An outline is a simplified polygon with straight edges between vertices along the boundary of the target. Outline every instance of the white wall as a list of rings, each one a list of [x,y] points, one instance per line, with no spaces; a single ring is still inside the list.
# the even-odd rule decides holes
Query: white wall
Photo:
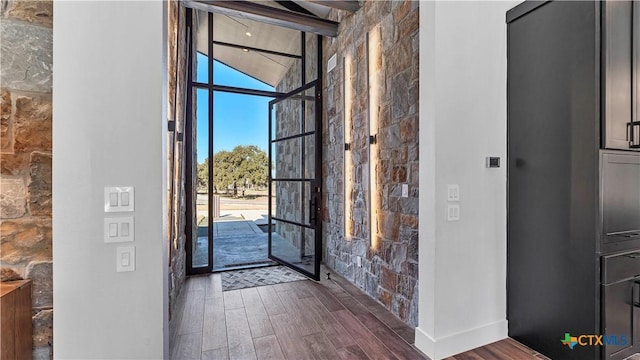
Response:
[[[518,2],[422,2],[420,9],[420,100],[421,104],[420,121],[420,287],[419,326],[416,333],[416,345],[433,359],[439,359],[507,337],[506,306],[506,32],[505,13]],[[447,184],[459,184],[461,221],[446,222]],[[485,168],[486,156],[501,156],[501,166],[498,170]]]
[[[162,1],[144,2],[56,2],[54,6],[53,159],[53,209],[54,355],[56,359],[125,358],[163,358],[167,345],[167,275],[165,142],[166,132],[165,100],[165,5]],[[116,244],[103,244],[103,190],[104,186],[135,186],[135,224],[136,268],[134,272],[116,273]]]

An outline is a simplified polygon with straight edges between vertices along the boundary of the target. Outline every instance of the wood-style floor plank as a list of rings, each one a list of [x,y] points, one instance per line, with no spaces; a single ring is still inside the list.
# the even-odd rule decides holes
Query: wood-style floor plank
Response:
[[[194,276],[189,278],[188,277],[183,286],[185,286],[184,287],[182,291],[187,292],[205,290],[205,285],[207,281],[208,276]]]
[[[310,288],[317,299],[331,312],[346,309],[334,296],[330,291],[323,286],[319,284],[311,283]]]
[[[178,335],[183,335],[198,332],[202,332],[203,325],[204,303],[204,289],[200,290],[195,290],[187,293],[182,311],[180,324],[178,330]]]
[[[241,290],[233,290],[229,291],[223,292],[224,299],[224,303],[225,311],[236,309],[239,309],[244,307],[241,294]]]
[[[327,337],[324,333],[319,333],[315,334],[308,335],[304,337],[305,345],[309,348],[315,359],[322,360],[328,360],[337,359],[339,356],[333,346],[330,342]]]
[[[355,315],[359,315],[369,313],[369,311],[355,299],[351,296],[347,296],[345,297],[339,297],[337,298],[340,303],[348,310]]]
[[[248,322],[244,308],[234,309],[225,311],[229,357],[231,359],[255,359],[256,357],[255,351]]]
[[[303,339],[290,314],[278,314],[278,315],[269,316],[275,333],[281,345],[283,353],[287,359],[294,360],[302,360],[313,359],[313,356],[304,343]]]
[[[229,357],[228,350],[225,346],[224,348],[220,348],[203,352],[202,355],[202,360],[229,360]]]
[[[288,315],[292,317],[293,321],[300,332],[301,335],[304,336],[321,332],[322,330],[313,318],[299,303],[300,300],[293,290],[279,292],[278,294]]]
[[[253,338],[258,338],[269,335],[273,335],[274,333],[268,316],[259,294],[256,288],[241,289],[241,293],[245,309],[251,332]]]
[[[364,325],[370,331],[388,348],[392,351],[397,358],[406,360],[419,359],[426,359],[422,354],[415,350],[383,323],[372,314],[368,313],[369,314],[358,315],[357,317]]]
[[[225,352],[228,345],[227,339],[226,318],[224,307],[224,304],[221,298],[216,299],[209,299],[205,300],[203,335],[202,351],[204,352],[221,348],[225,348]]]
[[[352,345],[345,348],[339,349],[337,351],[339,356],[341,360],[369,360],[369,358],[361,348],[357,345]]]
[[[221,274],[217,273],[218,274],[213,274],[209,275],[205,284],[205,299],[218,299],[223,297],[223,293],[221,279]]]
[[[269,286],[265,286],[259,287],[257,289],[268,315],[273,315],[282,314],[286,312],[283,305],[273,287]]]
[[[171,358],[174,360],[201,360],[201,346],[202,334],[197,332],[196,333],[192,333],[178,336],[172,350]]]
[[[301,300],[301,304],[309,313],[320,326],[322,330],[332,344],[337,350],[348,346],[357,345],[355,341],[342,325],[334,318],[330,315],[327,309],[315,298],[306,298]]]
[[[285,358],[277,338],[275,335],[270,335],[254,339],[254,344],[258,360],[280,360]]]
[[[349,332],[360,347],[371,359],[378,359],[382,360],[397,359],[390,350],[373,335],[369,330],[365,328],[351,312],[347,310],[342,310],[330,313],[345,327],[345,329]]]
[[[313,296],[311,292],[308,287],[308,285],[310,281],[308,280],[304,280],[300,281],[297,281],[289,283],[291,287],[298,297],[299,298],[304,298]]]

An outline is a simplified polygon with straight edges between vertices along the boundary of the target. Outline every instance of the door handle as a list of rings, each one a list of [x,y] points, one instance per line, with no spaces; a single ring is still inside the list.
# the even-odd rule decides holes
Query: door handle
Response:
[[[316,196],[312,196],[312,198],[309,202],[309,222],[311,226],[315,226],[316,224],[316,220],[317,208],[316,210],[317,204],[317,198]]]

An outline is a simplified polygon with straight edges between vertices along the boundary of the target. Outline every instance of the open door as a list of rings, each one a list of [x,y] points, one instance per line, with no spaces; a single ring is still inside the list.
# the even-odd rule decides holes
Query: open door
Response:
[[[320,212],[319,203],[321,192],[321,179],[317,179],[321,172],[321,139],[320,126],[321,114],[319,110],[321,95],[316,80],[270,102],[269,107],[269,160],[271,167],[269,174],[268,257],[315,280],[319,280],[322,253]]]

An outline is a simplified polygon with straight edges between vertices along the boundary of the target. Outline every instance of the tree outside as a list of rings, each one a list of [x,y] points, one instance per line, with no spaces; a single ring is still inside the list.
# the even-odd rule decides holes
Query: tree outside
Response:
[[[266,186],[267,182],[269,167],[269,162],[267,154],[254,145],[244,146],[239,145],[231,151],[222,150],[214,154],[214,192],[223,191],[226,193],[228,189],[238,188],[257,188]],[[208,185],[208,168],[209,160],[207,157],[203,162],[197,165],[197,183],[199,192],[206,192]]]

